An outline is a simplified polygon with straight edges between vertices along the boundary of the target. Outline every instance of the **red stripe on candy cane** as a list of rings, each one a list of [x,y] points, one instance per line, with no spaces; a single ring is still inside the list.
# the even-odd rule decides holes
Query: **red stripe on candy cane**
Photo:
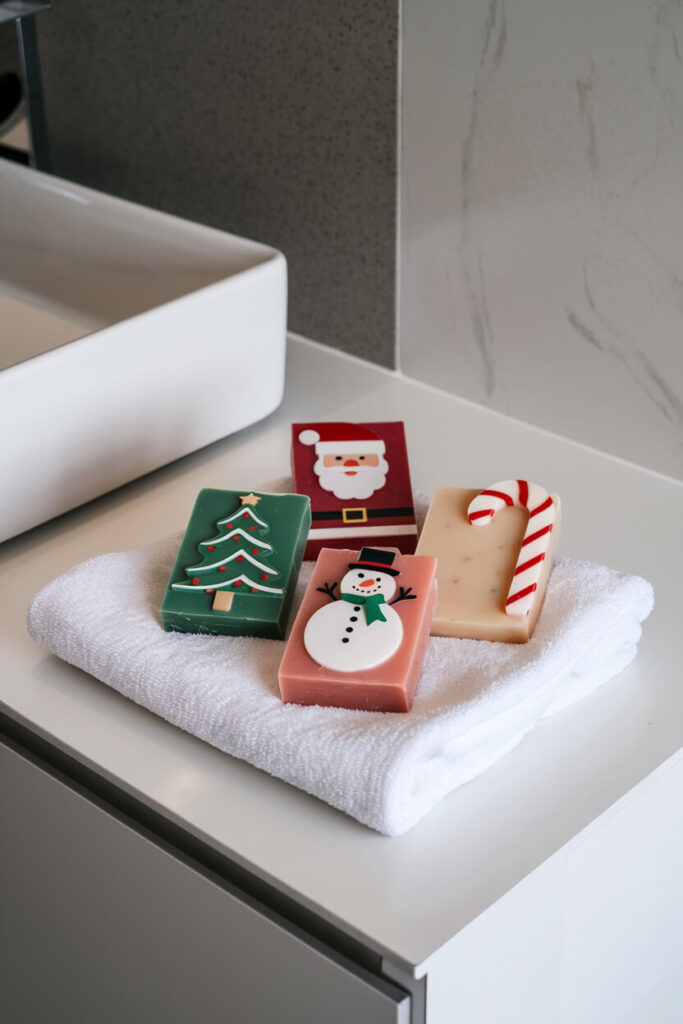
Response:
[[[523,480],[511,480],[497,483],[482,491],[473,499],[468,508],[468,519],[471,524],[479,528],[485,527],[500,509],[511,506],[528,508],[529,516],[506,602],[506,613],[513,615],[528,615],[533,604],[549,546],[555,519],[555,506],[552,498],[540,485]]]
[[[522,542],[522,546],[528,545],[546,534],[551,532],[553,527],[551,523],[533,533],[528,536],[525,536]]]
[[[529,512],[530,517],[535,516],[543,512],[553,504],[552,499],[549,495],[546,500],[540,505]]]
[[[469,517],[471,522],[478,519],[483,517],[487,517],[492,518],[494,514],[494,509],[485,509],[480,511],[475,512]]]
[[[515,568],[513,575],[518,575],[544,560],[545,556],[545,553],[541,553],[523,563]]]
[[[506,607],[519,600],[533,595],[537,589],[537,583],[534,583],[523,589],[508,597],[506,603]]]
[[[482,495],[496,497],[503,500],[508,506],[513,506],[514,503],[512,497],[508,494],[492,489],[486,489],[481,492]]]

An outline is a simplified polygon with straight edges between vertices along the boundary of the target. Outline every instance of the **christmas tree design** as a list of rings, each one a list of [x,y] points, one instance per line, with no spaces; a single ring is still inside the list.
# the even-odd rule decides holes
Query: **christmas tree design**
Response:
[[[254,495],[240,496],[241,505],[231,514],[215,522],[218,532],[214,537],[200,542],[198,546],[203,559],[200,563],[184,567],[189,582],[174,582],[171,588],[177,591],[214,594],[213,609],[228,611],[236,594],[282,595],[282,588],[271,586],[272,578],[279,575],[278,571],[272,568],[267,561],[274,548],[263,537],[269,530],[269,524],[254,511],[254,507],[261,499]]]

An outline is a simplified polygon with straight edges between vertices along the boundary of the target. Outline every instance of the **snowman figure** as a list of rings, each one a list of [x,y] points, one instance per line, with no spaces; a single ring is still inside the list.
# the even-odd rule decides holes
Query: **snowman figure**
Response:
[[[309,655],[320,665],[331,670],[350,673],[374,668],[390,658],[400,647],[403,637],[403,626],[400,617],[391,605],[415,598],[411,588],[400,587],[399,596],[390,601],[396,590],[395,578],[400,572],[394,568],[395,552],[365,547],[361,550],[359,560],[348,565],[349,570],[341,580],[341,598],[335,594],[336,582],[317,589],[331,598],[334,603],[322,607],[311,616],[304,630],[304,645]]]

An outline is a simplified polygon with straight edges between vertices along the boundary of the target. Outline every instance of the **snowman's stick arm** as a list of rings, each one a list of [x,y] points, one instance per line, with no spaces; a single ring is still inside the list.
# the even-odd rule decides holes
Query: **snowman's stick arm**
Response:
[[[338,599],[334,592],[338,584],[335,582],[330,585],[330,584],[326,582],[323,587],[316,588],[318,592],[324,593],[333,601]]]
[[[411,593],[413,587],[403,588],[402,585],[399,589],[399,596],[390,602],[389,603],[390,606],[395,604],[403,600],[407,600],[416,599],[417,595]]]

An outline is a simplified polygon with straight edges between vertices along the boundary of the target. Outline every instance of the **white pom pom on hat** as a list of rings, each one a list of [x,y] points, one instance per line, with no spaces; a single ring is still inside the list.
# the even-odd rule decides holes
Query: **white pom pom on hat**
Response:
[[[298,438],[301,443],[308,446],[316,444],[320,439],[320,434],[316,431],[312,429],[305,429],[299,433]]]
[[[345,452],[350,454],[361,452],[375,452],[381,455],[385,450],[385,443],[375,432],[365,425],[343,422],[327,422],[306,427],[299,432],[298,439],[302,444],[310,446],[315,445],[316,452],[320,455],[327,453]]]

